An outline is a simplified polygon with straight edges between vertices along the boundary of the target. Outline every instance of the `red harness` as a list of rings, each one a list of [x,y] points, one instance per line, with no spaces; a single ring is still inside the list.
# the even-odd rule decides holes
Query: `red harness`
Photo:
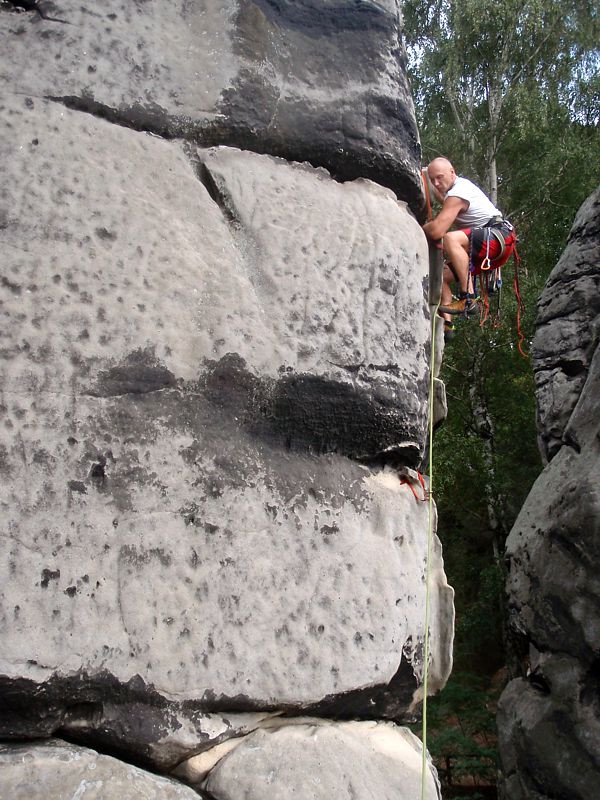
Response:
[[[516,318],[518,342],[518,350],[523,357],[527,357],[522,347],[525,338],[521,328],[521,317],[524,307],[519,287],[518,270],[520,258],[516,248],[517,236],[513,226],[501,225],[477,229],[464,229],[471,242],[470,264],[469,269],[473,276],[474,290],[477,278],[479,278],[481,302],[482,309],[480,323],[483,326],[490,315],[490,293],[496,293],[498,300],[498,307],[495,314],[495,322],[499,325],[500,315],[500,301],[502,282],[501,269],[513,255],[515,264],[513,286],[517,303],[517,313]]]

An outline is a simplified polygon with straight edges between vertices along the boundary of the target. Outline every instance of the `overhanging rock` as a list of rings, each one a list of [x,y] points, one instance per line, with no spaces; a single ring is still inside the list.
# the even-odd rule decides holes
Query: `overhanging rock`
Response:
[[[0,32],[10,47],[10,63],[0,77],[8,91],[16,90],[33,98],[52,97],[58,102],[140,130],[149,130],[164,136],[186,138],[205,145],[225,144],[327,167],[341,179],[370,178],[395,190],[418,214],[424,205],[419,174],[420,150],[412,100],[406,75],[400,7],[396,0],[357,3],[352,0],[325,3],[318,0],[174,0],[165,4],[107,0],[93,9],[73,0],[56,0],[48,5],[46,20],[37,12],[15,14],[6,2],[0,9]]]

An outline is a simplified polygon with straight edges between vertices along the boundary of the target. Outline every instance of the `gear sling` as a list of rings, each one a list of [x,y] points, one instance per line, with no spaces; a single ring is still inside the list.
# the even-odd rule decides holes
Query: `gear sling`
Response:
[[[513,285],[517,304],[517,320],[518,348],[521,355],[525,355],[522,349],[524,338],[520,325],[523,306],[519,285],[518,274],[520,258],[516,248],[517,240],[516,232],[511,223],[501,218],[492,218],[483,228],[472,230],[469,270],[473,279],[473,291],[477,295],[477,281],[479,281],[479,291],[482,306],[480,325],[484,324],[490,315],[490,294],[496,294],[497,304],[495,315],[496,321],[499,321],[502,284],[502,268],[513,255],[515,264]]]

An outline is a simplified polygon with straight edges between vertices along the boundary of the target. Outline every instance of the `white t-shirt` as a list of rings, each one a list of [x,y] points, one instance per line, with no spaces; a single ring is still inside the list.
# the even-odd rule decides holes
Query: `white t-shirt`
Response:
[[[480,188],[466,178],[457,177],[454,184],[446,193],[446,197],[457,197],[466,201],[469,205],[467,210],[460,212],[456,218],[456,223],[459,228],[475,228],[484,226],[489,220],[495,217],[502,217],[502,213],[493,204]]]

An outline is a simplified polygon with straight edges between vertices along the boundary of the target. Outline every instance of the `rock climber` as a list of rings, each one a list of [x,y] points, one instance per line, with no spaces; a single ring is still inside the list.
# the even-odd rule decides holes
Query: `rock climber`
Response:
[[[442,240],[445,261],[441,303],[439,310],[445,321],[445,339],[449,339],[453,330],[452,315],[474,313],[477,309],[471,274],[473,264],[480,265],[483,259],[493,260],[501,255],[504,248],[503,230],[508,236],[513,230],[512,226],[504,220],[502,214],[480,188],[467,179],[456,175],[453,165],[447,158],[439,157],[431,161],[426,169],[435,194],[443,206],[435,218],[424,224],[423,228],[428,238],[437,243]],[[450,285],[455,279],[459,285],[459,297],[453,302]],[[500,237],[496,238],[496,231],[500,232]],[[454,225],[456,230],[448,230]]]

